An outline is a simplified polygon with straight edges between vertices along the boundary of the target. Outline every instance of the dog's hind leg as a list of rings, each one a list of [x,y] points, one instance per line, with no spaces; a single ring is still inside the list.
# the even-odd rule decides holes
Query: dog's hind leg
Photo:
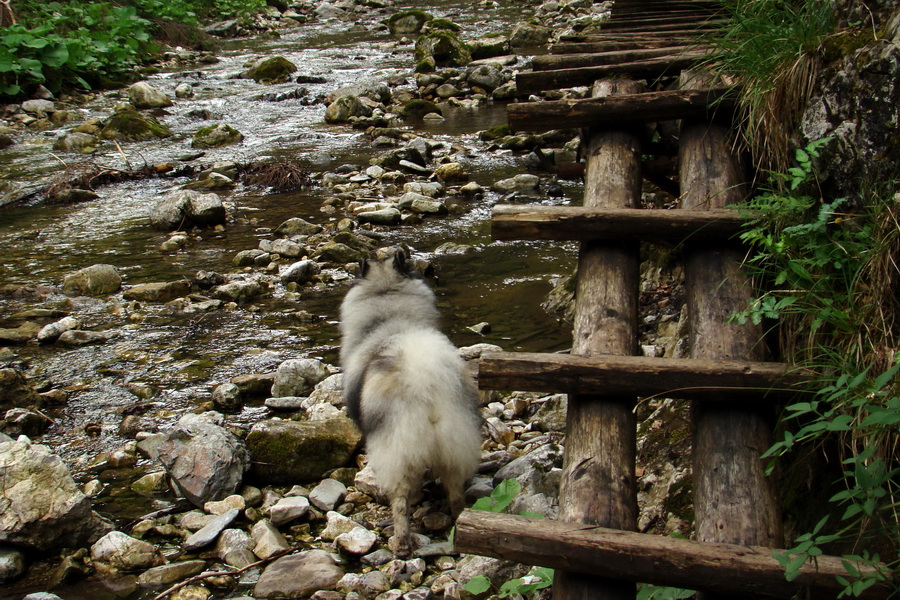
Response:
[[[404,492],[399,493],[392,498],[391,505],[394,523],[394,534],[389,543],[389,547],[396,557],[403,559],[408,558],[412,551],[412,547],[410,521],[410,490],[408,489]]]

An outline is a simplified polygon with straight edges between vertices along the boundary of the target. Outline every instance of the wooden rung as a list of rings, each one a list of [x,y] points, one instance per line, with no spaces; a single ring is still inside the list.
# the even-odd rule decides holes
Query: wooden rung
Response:
[[[635,22],[621,22],[613,20],[600,24],[600,32],[608,31],[621,32],[650,32],[654,33],[676,31],[680,33],[689,32],[699,33],[709,31],[721,27],[727,22],[721,19],[711,20],[701,17],[689,23],[682,22],[672,23],[643,23],[639,20]]]
[[[515,77],[519,94],[529,94],[545,90],[573,87],[592,84],[596,80],[618,75],[627,75],[633,78],[657,78],[668,75],[675,76],[682,70],[689,68],[706,55],[705,51],[683,52],[677,56],[627,62],[611,65],[542,71],[521,72]]]
[[[747,402],[771,401],[802,392],[801,384],[810,378],[790,371],[788,365],[781,363],[614,356],[606,355],[589,357],[564,354],[490,352],[482,355],[479,362],[478,385],[482,389],[553,392],[575,394],[643,397],[656,396],[729,402],[739,400]]]
[[[818,556],[814,564],[805,564],[794,581],[786,581],[784,570],[773,556],[770,548],[717,543],[706,543],[655,535],[604,528],[585,524],[534,519],[520,516],[465,510],[456,522],[455,545],[457,551],[596,576],[691,589],[744,598],[789,598],[795,595],[817,598],[835,598],[844,587],[835,580],[837,575],[847,576],[840,557]],[[868,599],[886,599],[891,593],[891,585],[883,583],[868,588],[861,597]],[[873,572],[873,567],[854,565],[863,573]]]
[[[628,240],[660,240],[678,243],[686,241],[725,241],[735,238],[745,220],[737,210],[721,209],[702,211],[655,209],[602,209],[566,206],[514,205],[498,205],[493,208],[491,225],[493,238],[497,240],[575,240],[580,241],[603,240],[615,241]]]
[[[722,87],[699,90],[675,90],[595,98],[538,102],[511,103],[507,105],[508,124],[513,131],[543,131],[560,128],[620,126],[624,123],[673,120],[687,118],[705,118],[719,112],[730,115],[736,103],[733,88]],[[610,67],[587,67],[580,69],[568,69],[560,71],[544,71],[534,74],[590,71]],[[519,78],[529,74],[521,73]]]
[[[550,47],[551,54],[584,53],[593,53],[613,51],[636,50],[668,47],[674,44],[685,45],[692,43],[695,39],[686,37],[659,39],[636,39],[630,38],[622,39],[611,37],[602,41],[584,42],[556,43]]]
[[[645,59],[672,56],[677,56],[682,52],[699,49],[696,45],[689,46],[685,45],[671,45],[666,47],[656,48],[643,48],[631,50],[619,50],[602,52],[566,53],[559,55],[551,54],[535,56],[532,60],[532,68],[537,71],[587,67],[588,66],[600,66]]]

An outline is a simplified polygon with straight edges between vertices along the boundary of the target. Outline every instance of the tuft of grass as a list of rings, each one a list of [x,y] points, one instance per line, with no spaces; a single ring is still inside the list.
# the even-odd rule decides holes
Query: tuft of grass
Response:
[[[767,169],[786,171],[790,157],[791,137],[796,130],[805,107],[823,67],[830,46],[829,39],[835,35],[838,22],[836,8],[831,0],[724,0],[722,9],[728,22],[704,41],[714,49],[708,63],[718,74],[736,82],[741,88],[740,108],[745,143],[757,164]]]

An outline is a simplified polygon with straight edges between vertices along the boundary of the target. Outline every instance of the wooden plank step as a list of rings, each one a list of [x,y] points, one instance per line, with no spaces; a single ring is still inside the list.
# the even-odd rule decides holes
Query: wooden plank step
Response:
[[[709,21],[722,21],[722,19],[709,14],[697,13],[685,13],[674,15],[670,14],[662,15],[658,14],[654,15],[644,14],[637,16],[620,17],[614,12],[609,20],[600,24],[601,31],[606,29],[610,26],[620,27],[638,25],[645,25],[651,27],[658,25],[668,25],[677,24],[690,26]]]
[[[814,564],[806,563],[793,581],[786,580],[783,568],[773,556],[771,548],[718,543],[707,543],[580,524],[469,510],[464,510],[456,522],[455,545],[458,552],[487,556],[596,576],[698,590],[719,594],[723,597],[759,598],[789,598],[794,597],[835,598],[844,589],[835,576],[847,576],[840,556],[817,556]],[[890,584],[880,583],[865,590],[860,597],[874,600],[888,598],[892,592]],[[874,567],[855,565],[863,573],[874,572]]]
[[[598,53],[610,51],[652,49],[670,47],[674,44],[686,47],[696,43],[696,36],[688,36],[657,38],[650,38],[636,39],[631,37],[621,38],[614,36],[610,36],[601,40],[590,42],[560,42],[552,45],[549,50],[553,54],[575,54]]]
[[[519,73],[516,78],[517,87],[520,94],[529,94],[551,89],[557,89],[588,85],[599,79],[625,75],[634,78],[654,79],[665,76],[676,76],[681,71],[689,68],[707,55],[705,51],[683,52],[677,56],[642,60],[602,66],[527,72]]]
[[[734,239],[746,221],[737,210],[723,209],[700,211],[657,209],[630,209],[626,208],[602,209],[577,206],[498,205],[493,208],[491,235],[496,240],[617,241],[650,239],[679,243],[687,241],[696,242],[726,242]]]
[[[532,68],[536,71],[575,68],[605,65],[669,56],[677,56],[682,53],[697,50],[706,49],[693,45],[673,45],[656,48],[644,48],[601,52],[577,53],[565,53],[561,55],[548,54],[535,56],[532,60]]]
[[[781,363],[597,355],[588,357],[564,354],[492,352],[481,355],[478,370],[479,389],[530,391],[550,393],[624,395],[644,397],[655,396],[684,399],[700,399],[725,402],[767,403],[803,392],[800,385],[811,376],[791,372],[788,365]]]
[[[695,39],[703,32],[690,28],[667,31],[617,31],[601,32],[586,34],[581,34],[561,35],[558,41],[565,42],[589,42],[606,40],[611,37],[624,39],[637,38],[668,39],[678,37],[687,37]]]
[[[513,103],[506,105],[509,128],[515,131],[544,131],[559,128],[619,126],[625,123],[672,120],[694,117],[705,118],[718,113],[730,115],[736,103],[733,88],[722,87],[699,90],[675,90],[601,98],[591,98],[554,101]],[[615,66],[593,67],[564,70],[575,72],[591,72],[635,63],[624,63]],[[529,73],[520,73],[517,82],[522,92],[520,79]],[[560,73],[563,71],[543,71],[538,73]]]
[[[687,31],[700,32],[720,28],[727,22],[721,19],[706,19],[702,18],[689,22],[661,23],[650,22],[642,23],[638,20],[637,22],[620,22],[613,20],[600,24],[600,30],[601,35],[604,31],[611,32],[654,32]]]

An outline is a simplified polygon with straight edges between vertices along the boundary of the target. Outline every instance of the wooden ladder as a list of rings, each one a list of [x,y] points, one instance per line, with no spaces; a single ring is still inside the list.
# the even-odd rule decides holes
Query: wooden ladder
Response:
[[[559,521],[549,521],[465,510],[458,520],[455,541],[458,550],[558,569],[553,590],[555,600],[635,598],[636,582],[701,590],[706,598],[786,598],[809,589],[815,597],[835,597],[843,588],[834,577],[845,572],[838,557],[820,557],[789,582],[771,550],[783,545],[780,508],[760,456],[772,443],[773,402],[798,389],[803,378],[780,363],[765,362],[761,328],[728,322],[728,316],[745,307],[752,292],[740,265],[743,253],[733,240],[741,225],[740,213],[726,207],[746,197],[745,176],[729,141],[733,103],[726,89],[711,87],[703,73],[685,70],[705,54],[685,41],[715,17],[715,4],[707,0],[617,1],[609,34],[562,41],[551,56],[534,58],[534,70],[516,77],[521,94],[593,83],[591,99],[509,104],[508,115],[511,129],[537,131],[560,127],[588,127],[583,207],[496,206],[492,220],[492,235],[498,239],[576,240],[580,242],[572,354],[491,353],[482,356],[478,376],[480,388],[569,393]],[[635,471],[637,398],[651,394],[692,400],[694,504],[697,542],[638,533]],[[690,325],[691,359],[644,358],[638,355],[639,240],[668,240],[682,244]],[[642,123],[681,119],[678,159],[681,209],[675,210],[640,209]],[[678,90],[649,92],[642,81],[603,78],[624,76],[651,80],[680,73]],[[884,598],[891,592],[886,586],[872,586],[865,597]]]

